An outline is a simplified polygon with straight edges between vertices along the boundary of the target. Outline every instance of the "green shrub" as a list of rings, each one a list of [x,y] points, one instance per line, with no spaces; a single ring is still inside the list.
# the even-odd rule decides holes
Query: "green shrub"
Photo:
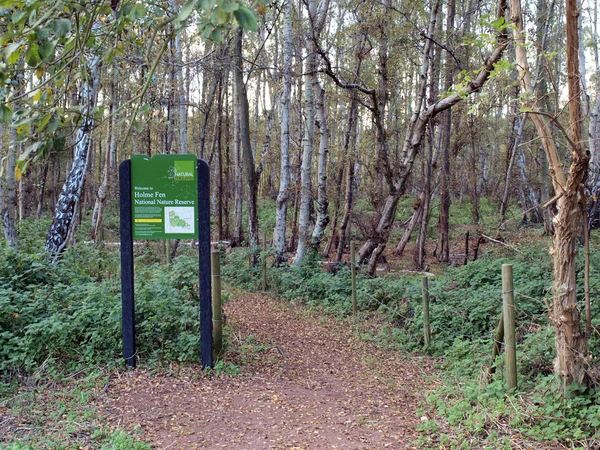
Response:
[[[31,372],[44,361],[64,365],[118,362],[121,354],[121,309],[120,278],[117,274],[118,264],[115,254],[89,244],[79,244],[68,252],[60,263],[54,266],[47,262],[44,254],[32,254],[14,250],[0,243],[0,324],[0,373],[7,377],[20,371]],[[136,301],[136,333],[138,352],[142,358],[164,358],[182,360],[195,360],[199,352],[197,256],[180,256],[169,266],[155,264],[137,268],[135,281]]]

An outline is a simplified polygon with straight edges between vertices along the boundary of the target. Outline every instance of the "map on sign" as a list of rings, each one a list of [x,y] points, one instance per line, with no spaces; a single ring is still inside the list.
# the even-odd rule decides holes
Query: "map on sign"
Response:
[[[133,239],[192,239],[197,237],[197,201],[198,197],[197,184],[197,160],[195,155],[156,155],[151,159],[144,155],[133,155],[131,159],[131,183],[133,230]]]
[[[186,233],[193,229],[194,223],[194,207],[165,207],[165,233]]]

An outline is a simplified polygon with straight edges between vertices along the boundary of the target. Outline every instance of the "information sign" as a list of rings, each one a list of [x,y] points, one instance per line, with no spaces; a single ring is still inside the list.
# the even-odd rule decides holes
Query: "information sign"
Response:
[[[197,157],[193,154],[171,155],[158,154],[150,159],[144,155],[132,155],[131,160],[131,195],[133,230],[133,239],[194,239],[198,237],[197,223],[198,209]]]

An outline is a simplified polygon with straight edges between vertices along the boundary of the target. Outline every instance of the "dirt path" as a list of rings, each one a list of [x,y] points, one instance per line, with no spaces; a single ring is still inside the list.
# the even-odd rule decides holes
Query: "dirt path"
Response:
[[[176,375],[154,375],[139,369],[112,381],[102,407],[117,425],[129,429],[139,427],[144,431],[143,438],[161,449],[225,448],[230,449],[393,449],[412,448],[419,419],[417,409],[422,397],[422,388],[431,370],[428,360],[410,358],[397,352],[379,350],[353,337],[349,329],[349,322],[313,316],[303,308],[262,295],[248,294],[233,299],[225,306],[228,322],[235,331],[227,358],[241,367],[240,375],[203,377],[192,368],[177,371]]]

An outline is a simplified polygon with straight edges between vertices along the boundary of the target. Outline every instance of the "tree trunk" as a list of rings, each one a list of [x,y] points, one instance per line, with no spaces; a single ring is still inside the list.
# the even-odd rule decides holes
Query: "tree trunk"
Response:
[[[176,79],[177,83],[179,117],[179,134],[180,154],[188,154],[187,125],[187,89],[184,80],[182,67],[183,65],[183,57],[181,45],[182,34],[185,34],[185,29],[176,35],[175,40],[175,46],[176,50],[175,55]]]
[[[488,79],[497,61],[501,58],[508,43],[505,31],[501,31],[498,36],[498,44],[487,57],[474,79],[458,92],[440,99],[424,110],[421,110],[422,100],[418,101],[412,118],[409,124],[404,143],[402,154],[402,160],[395,176],[393,191],[388,195],[382,210],[374,235],[367,240],[358,253],[358,261],[362,262],[371,255],[379,244],[387,242],[388,235],[395,218],[395,213],[399,199],[405,193],[407,180],[412,170],[415,158],[420,149],[427,123],[438,114],[448,109],[473,93],[479,91]],[[430,36],[434,27],[439,4],[436,2],[430,22]],[[500,0],[498,7],[498,17],[504,17],[506,6],[506,0]],[[425,57],[422,68],[422,75],[426,83],[428,63]],[[429,55],[430,39],[428,39],[425,47],[424,56]]]
[[[581,93],[578,54],[578,10],[576,0],[567,0],[566,7],[567,61],[570,136],[566,136],[570,143],[571,163],[567,177],[561,167],[556,146],[552,139],[548,125],[534,103],[530,103],[531,115],[546,154],[555,191],[560,197],[557,202],[558,212],[554,219],[555,231],[551,253],[553,257],[554,269],[553,294],[553,311],[551,319],[555,329],[556,350],[555,373],[563,379],[565,387],[573,383],[584,384],[588,381],[586,374],[587,360],[587,337],[581,328],[580,315],[577,305],[576,270],[577,237],[580,229],[581,211],[578,197],[585,172],[587,171],[589,158],[583,147],[581,123]],[[517,67],[521,81],[521,88],[524,92],[531,93],[532,89],[528,67],[523,28],[520,0],[511,0],[511,14],[514,25],[513,30],[516,45]]]
[[[450,178],[450,143],[452,131],[452,117],[451,108],[443,113],[442,124],[442,152],[440,198],[439,229],[439,244],[440,248],[438,261],[448,263],[449,261],[449,230],[450,196],[449,186]],[[449,92],[451,88],[455,70],[454,63],[446,53],[445,62],[444,87],[444,92]],[[447,8],[446,39],[449,40],[454,28],[454,22],[456,10],[456,0],[450,0]]]
[[[318,247],[322,239],[325,229],[329,223],[330,219],[328,213],[327,174],[327,169],[329,146],[329,130],[327,122],[327,118],[325,98],[325,91],[322,87],[318,79],[318,75],[316,73],[312,75],[313,82],[312,84],[314,93],[316,97],[316,122],[320,133],[317,175],[318,182],[317,197],[317,214],[315,226],[312,236],[312,245]]]
[[[257,179],[255,169],[254,158],[250,142],[249,115],[249,107],[246,89],[243,78],[243,67],[242,50],[243,30],[240,26],[237,31],[235,36],[234,79],[236,98],[236,108],[238,111],[239,129],[240,139],[243,157],[243,165],[248,185],[247,194],[248,234],[250,247],[253,251],[257,249],[258,245],[258,225],[257,202]],[[252,262],[254,265],[257,261],[257,256],[253,253]]]
[[[273,246],[277,254],[277,265],[284,261],[285,247],[285,235],[290,185],[290,111],[292,87],[292,15],[294,11],[292,0],[287,0],[285,6],[283,28],[283,89],[281,95],[281,103],[279,109],[279,122],[281,129],[281,164],[279,180],[279,192],[277,195],[277,200],[275,216],[275,228],[273,231]]]
[[[243,162],[241,145],[240,126],[239,109],[236,104],[233,108],[233,141],[234,163],[234,221],[233,238],[232,240],[234,245],[240,245],[244,241],[243,224]],[[233,93],[234,101],[237,102],[237,86],[234,81],[233,88]]]
[[[301,265],[305,256],[308,237],[308,229],[312,204],[312,171],[314,147],[314,134],[315,120],[318,119],[321,132],[321,142],[319,160],[319,207],[322,214],[319,218],[322,223],[317,225],[315,230],[318,239],[313,235],[316,240],[320,240],[325,226],[329,220],[327,216],[326,173],[326,160],[328,149],[328,137],[329,133],[325,119],[324,94],[320,88],[316,72],[316,51],[320,34],[323,29],[329,5],[329,0],[321,0],[318,6],[316,0],[308,0],[308,12],[311,22],[311,32],[309,38],[311,45],[306,59],[305,92],[305,108],[306,120],[303,147],[301,179],[300,208],[298,230],[298,245],[294,261],[294,265]],[[316,116],[315,108],[319,109]]]
[[[417,223],[420,223],[423,214],[424,208],[423,206],[424,202],[424,193],[421,193],[415,202],[419,204],[417,204],[414,210],[410,220],[405,231],[394,252],[395,255],[400,256],[402,255],[404,251],[406,246],[410,240],[413,231]]]
[[[17,186],[16,174],[17,146],[17,135],[16,128],[11,127],[9,135],[10,142],[8,147],[7,168],[5,179],[2,183],[5,183],[5,199],[2,212],[3,227],[5,239],[11,247],[16,247],[18,243],[18,236],[17,217],[18,211]]]
[[[76,221],[76,214],[85,183],[91,143],[91,136],[94,126],[94,121],[92,113],[95,106],[100,74],[100,67],[101,59],[99,55],[92,53],[85,56],[89,77],[82,81],[80,94],[83,102],[82,114],[82,121],[77,131],[76,147],[72,165],[57,202],[53,220],[46,237],[45,249],[51,255],[53,262],[57,262],[65,248],[74,229]],[[97,21],[92,28],[94,32],[100,25]]]
[[[50,157],[48,157],[44,163],[42,170],[41,179],[41,185],[36,212],[36,219],[38,220],[40,219],[44,204],[46,190],[47,180],[48,171],[50,166]]]
[[[314,145],[313,141],[314,137],[315,112],[314,103],[314,93],[310,75],[304,75],[305,83],[304,87],[305,99],[305,116],[306,118],[304,130],[302,159],[301,170],[300,207],[298,221],[298,242],[296,254],[294,260],[295,265],[301,265],[305,256],[308,234],[308,229],[310,217],[310,203],[312,203],[312,170]],[[314,52],[310,51],[306,59],[306,72],[309,74],[313,72],[315,68],[315,56]]]
[[[103,222],[104,208],[108,189],[110,181],[111,169],[111,162],[116,152],[116,137],[117,119],[118,99],[116,73],[114,69],[110,87],[111,93],[110,120],[107,135],[107,149],[105,157],[102,180],[98,190],[92,218],[92,238],[97,244],[100,237],[100,231]]]

